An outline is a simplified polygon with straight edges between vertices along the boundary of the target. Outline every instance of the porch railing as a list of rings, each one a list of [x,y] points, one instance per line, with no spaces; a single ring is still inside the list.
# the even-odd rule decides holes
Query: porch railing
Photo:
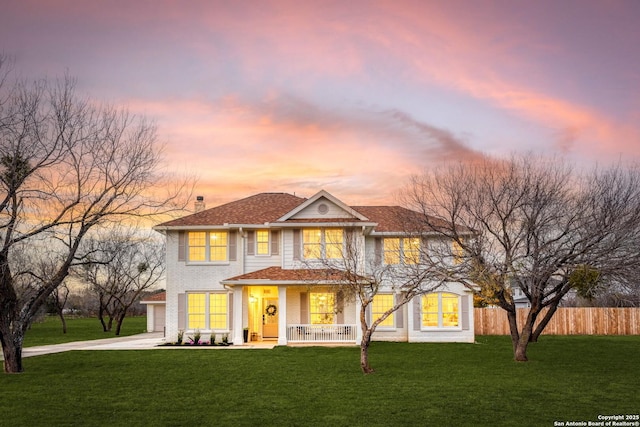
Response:
[[[355,343],[356,339],[356,325],[346,324],[333,325],[311,324],[291,324],[287,326],[287,341],[293,343],[305,342],[310,343],[335,342],[348,342]]]

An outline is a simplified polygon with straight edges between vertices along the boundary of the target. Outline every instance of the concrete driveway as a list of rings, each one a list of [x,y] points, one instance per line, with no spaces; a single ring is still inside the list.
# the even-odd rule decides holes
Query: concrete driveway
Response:
[[[77,350],[129,350],[166,349],[188,349],[186,346],[177,347],[170,346],[158,347],[165,343],[164,337],[162,332],[153,332],[129,336],[94,340],[73,342],[61,344],[29,347],[23,347],[23,358],[28,357]],[[274,347],[276,343],[251,343],[238,346],[233,345],[228,347],[216,347],[204,346],[192,347],[197,349],[270,349]],[[3,360],[2,354],[0,352],[0,360]]]
[[[162,332],[154,332],[122,337],[109,338],[87,341],[81,341],[52,345],[24,347],[22,357],[27,357],[64,352],[74,350],[97,350],[152,349],[165,342]],[[0,352],[0,360],[4,359]]]

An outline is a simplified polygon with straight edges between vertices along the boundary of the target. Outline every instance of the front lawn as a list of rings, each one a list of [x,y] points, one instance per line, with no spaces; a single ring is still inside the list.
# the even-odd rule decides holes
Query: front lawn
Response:
[[[640,337],[567,337],[543,336],[540,343],[531,345],[529,363],[513,363],[508,337],[478,337],[478,344],[434,344],[372,343],[370,360],[377,373],[365,376],[359,372],[358,348],[277,347],[273,350],[200,349],[195,348],[136,351],[78,351],[24,359],[25,373],[0,376],[0,425],[23,426],[56,425],[98,426],[107,425],[161,426],[165,425],[302,426],[553,426],[555,421],[596,421],[599,415],[636,414],[640,411],[637,383],[640,376]]]

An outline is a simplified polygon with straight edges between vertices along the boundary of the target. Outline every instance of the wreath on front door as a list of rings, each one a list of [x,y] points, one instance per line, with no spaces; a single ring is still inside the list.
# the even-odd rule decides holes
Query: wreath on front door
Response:
[[[265,310],[267,315],[272,316],[274,316],[277,312],[277,308],[275,305],[271,304],[267,306]]]

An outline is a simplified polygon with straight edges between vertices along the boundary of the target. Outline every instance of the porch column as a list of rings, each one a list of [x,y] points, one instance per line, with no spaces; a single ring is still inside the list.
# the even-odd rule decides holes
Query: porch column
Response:
[[[287,345],[287,287],[282,285],[278,286],[278,303],[279,307],[278,328],[278,345]]]
[[[244,345],[243,334],[243,317],[244,319],[243,310],[243,286],[235,286],[233,289],[233,322],[232,341],[234,345]]]
[[[356,342],[359,343],[361,342],[363,334],[362,333],[360,318],[360,311],[362,306],[361,302],[359,298],[356,298],[355,322],[356,328]]]

